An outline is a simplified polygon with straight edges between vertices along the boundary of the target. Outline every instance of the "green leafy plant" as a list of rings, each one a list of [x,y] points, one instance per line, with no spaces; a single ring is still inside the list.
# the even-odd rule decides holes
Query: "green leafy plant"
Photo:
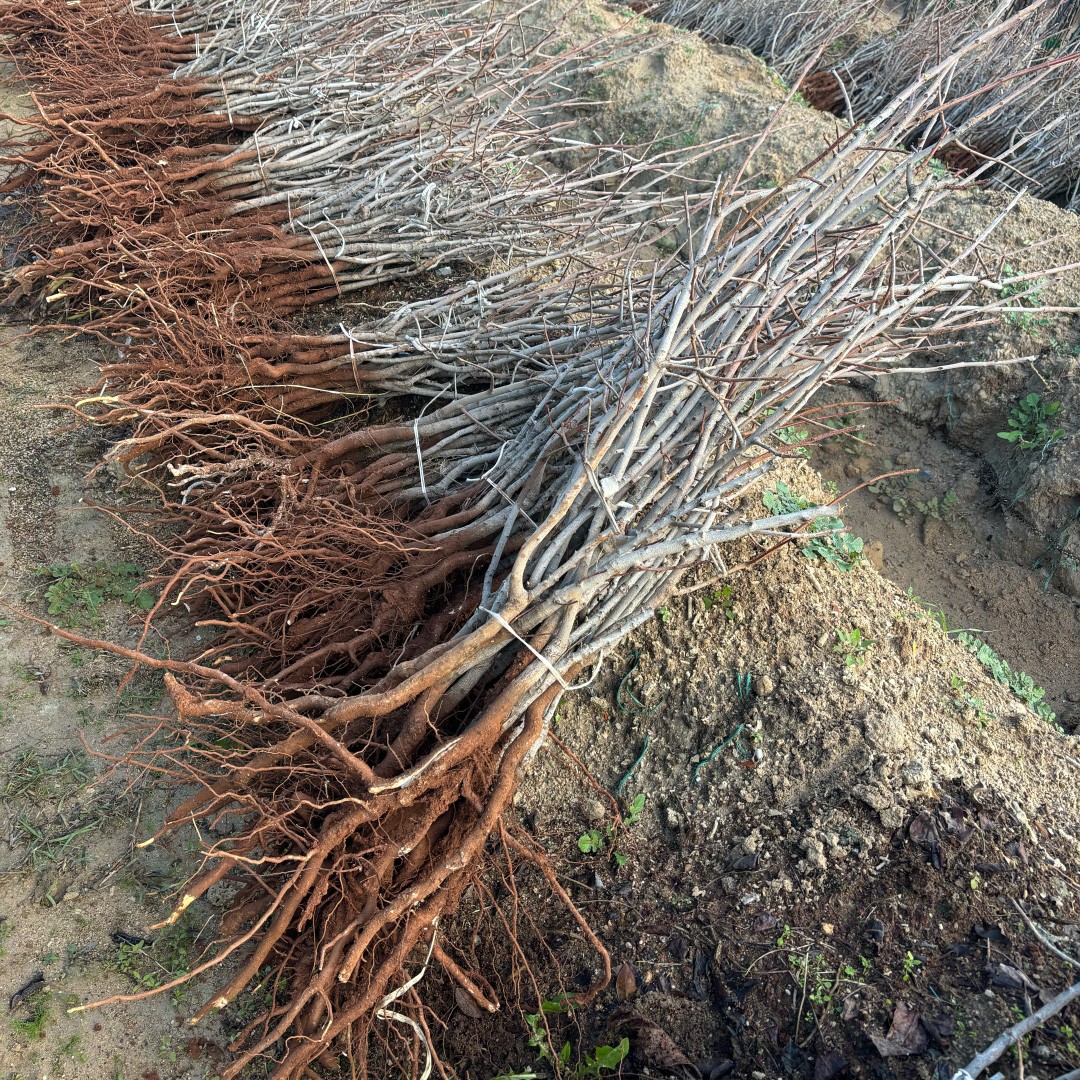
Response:
[[[620,868],[626,865],[628,857],[616,850],[617,834],[617,827],[607,824],[602,830],[598,828],[590,829],[578,837],[577,845],[582,854],[596,854],[603,851],[610,845],[612,859]],[[647,794],[639,793],[630,803],[626,813],[622,819],[622,827],[627,828],[631,827],[639,821],[647,801]]]
[[[1011,300],[1021,307],[1037,308],[1042,304],[1042,294],[1046,284],[1045,278],[1035,281],[1023,281],[1002,285],[999,291],[1000,298]],[[1042,327],[1049,325],[1049,318],[1039,317],[1027,312],[1014,310],[1002,313],[1006,321],[1022,330],[1030,332]],[[1016,276],[1016,271],[1008,264],[1004,264],[1002,269],[1003,277],[1008,278]]]
[[[902,973],[903,981],[908,982],[912,980],[918,969],[921,965],[922,961],[916,958],[910,950],[905,955],[902,966]]]
[[[106,601],[115,600],[147,612],[153,607],[156,598],[152,591],[141,587],[141,572],[135,565],[128,563],[99,563],[84,565],[73,563],[68,565],[56,564],[37,568],[37,575],[49,581],[44,594],[49,615],[61,617],[61,621],[71,626],[100,624],[100,609]]]
[[[29,999],[30,1013],[28,1017],[11,1019],[11,1026],[15,1034],[29,1041],[41,1038],[50,1019],[52,994],[47,990],[40,990]]]
[[[80,1063],[87,1063],[87,1055],[81,1044],[82,1036],[76,1032],[58,1048],[56,1056],[58,1067],[62,1067],[61,1064],[63,1058],[67,1057]]]
[[[794,453],[806,458],[810,458],[810,449],[802,444],[809,438],[809,431],[793,425],[778,429],[772,434],[780,444],[794,446]]]
[[[598,829],[593,829],[581,835],[578,840],[578,847],[581,852],[587,854],[593,854],[602,851],[604,846],[604,838],[602,833]]]
[[[629,805],[627,813],[624,818],[624,824],[628,827],[632,826],[638,822],[644,809],[648,796],[644,793],[640,793],[632,799]]]
[[[789,970],[805,1002],[816,1010],[806,1013],[806,1020],[813,1023],[816,1011],[827,1009],[839,1009],[839,1002],[854,989],[866,985],[861,975],[868,969],[865,963],[861,972],[851,964],[831,963],[827,957],[828,945],[824,949],[811,941],[800,943],[795,940],[796,936],[790,926],[785,926],[783,932],[777,939],[777,948],[783,953]]]
[[[152,943],[144,941],[119,944],[114,958],[106,962],[105,966],[128,977],[140,991],[154,989],[190,971],[194,941],[191,930],[185,921],[181,921],[159,933]]]
[[[870,649],[876,642],[865,636],[859,628],[852,628],[848,630],[837,629],[838,644],[834,646],[833,651],[844,656],[845,667],[852,667],[860,665],[866,660]]]
[[[955,638],[962,643],[990,673],[999,684],[1006,686],[1039,717],[1049,723],[1056,726],[1056,714],[1044,701],[1045,691],[1036,685],[1029,675],[1022,672],[1017,672],[987,644],[967,631],[958,631]]]
[[[997,433],[998,437],[1017,446],[1023,450],[1040,449],[1045,450],[1063,436],[1063,428],[1052,428],[1050,421],[1060,413],[1060,402],[1044,402],[1038,393],[1030,393],[1020,400],[1013,409],[1008,420],[1008,430]]]
[[[809,537],[800,547],[803,555],[810,560],[820,559],[842,571],[849,571],[862,560],[863,540],[847,531],[841,518],[826,516],[813,522],[813,530],[829,534]],[[790,487],[779,481],[774,489],[765,493],[762,498],[767,509],[778,515],[796,512],[819,505],[791,491]]]
[[[703,597],[703,604],[706,611],[711,611],[714,606],[719,606],[728,622],[734,620],[733,601],[733,587],[726,585]]]
[[[1058,1035],[1065,1041],[1066,1051],[1070,1056],[1075,1056],[1078,1052],[1074,1029],[1067,1023],[1061,1023],[1058,1028]]]
[[[80,750],[69,751],[55,758],[45,758],[32,748],[18,752],[4,777],[0,792],[5,802],[20,799],[39,801],[44,798],[63,798],[83,789],[90,780],[92,773],[87,755]]]
[[[957,674],[953,674],[950,679],[950,684],[957,707],[963,710],[971,710],[974,714],[979,727],[982,728],[994,718],[994,714],[989,711],[987,704],[984,700],[966,692],[967,682]]]
[[[171,1063],[176,1063],[178,1059],[178,1054],[173,1042],[172,1037],[168,1034],[164,1034],[161,1038],[159,1048],[159,1052],[162,1059]]]
[[[940,500],[936,495],[927,501],[915,501],[915,508],[924,515],[942,521],[946,521],[951,519],[959,498],[955,492],[949,491]]]
[[[927,167],[934,179],[939,181],[943,181],[951,178],[952,174],[948,167],[944,162],[937,158],[930,158],[927,162]]]
[[[616,1046],[603,1045],[596,1047],[581,1060],[571,1064],[572,1050],[570,1042],[566,1041],[558,1052],[554,1050],[545,1020],[547,1015],[555,1015],[569,1011],[569,1006],[564,997],[542,1001],[540,1013],[526,1014],[524,1018],[529,1031],[529,1045],[535,1049],[539,1058],[554,1068],[559,1076],[576,1080],[589,1080],[600,1076],[604,1070],[615,1070],[629,1053],[629,1039],[624,1037]],[[524,1075],[535,1076],[530,1074],[509,1074],[518,1080]],[[500,1080],[510,1080],[505,1074]]]

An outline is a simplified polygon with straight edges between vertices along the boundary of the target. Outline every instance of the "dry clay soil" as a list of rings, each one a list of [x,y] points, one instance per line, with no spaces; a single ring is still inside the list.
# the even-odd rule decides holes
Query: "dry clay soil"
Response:
[[[1080,638],[1077,602],[993,545],[1005,524],[978,457],[884,408],[858,417],[862,430],[786,465],[779,475],[804,496],[829,501],[817,469],[845,490],[897,465],[915,468],[921,498],[957,492],[957,509],[947,520],[892,510],[893,492],[861,490],[845,502],[847,522],[866,539],[872,558],[847,573],[809,559],[792,544],[748,571],[680,597],[609,659],[588,688],[563,697],[551,738],[531,762],[512,817],[549,851],[571,897],[610,953],[620,978],[589,1010],[548,1006],[540,1046],[530,1045],[527,1015],[590,981],[598,965],[579,927],[532,870],[508,875],[496,849],[482,888],[468,892],[451,942],[465,966],[487,975],[504,1008],[491,1017],[429,974],[438,1052],[464,1078],[552,1074],[545,1053],[570,1041],[570,1064],[587,1063],[597,1046],[631,1039],[622,1075],[662,1074],[753,1077],[942,1077],[1070,980],[1068,968],[1034,940],[1012,906],[1022,902],[1067,950],[1079,951],[1078,740],[1040,721],[945,630],[982,629],[1001,656],[1042,683],[1067,729],[1075,726]],[[70,645],[12,610],[0,626],[0,973],[12,1005],[0,1027],[0,1078],[203,1079],[216,1075],[230,1033],[243,1023],[246,1002],[196,1030],[182,1022],[211,987],[203,983],[97,1011],[67,1012],[86,1001],[158,986],[193,966],[213,935],[214,905],[198,904],[180,932],[149,932],[197,861],[196,835],[148,852],[132,847],[162,815],[162,795],[150,785],[131,786],[86,748],[109,751],[126,714],[154,713],[160,688],[141,672],[125,683],[126,664]],[[0,599],[38,618],[47,617],[54,568],[78,566],[129,586],[153,561],[153,546],[98,509],[127,498],[100,463],[111,433],[70,426],[63,412],[42,408],[96,382],[95,353],[85,342],[38,334],[15,312],[0,338]],[[1005,1076],[1050,1079],[1080,1066],[1080,1013],[1073,1008],[1002,1060]],[[138,604],[129,596],[96,605],[77,600],[62,617],[118,641],[136,640]],[[850,665],[837,633],[856,629],[872,644]],[[745,93],[732,93],[751,126],[766,109]],[[742,54],[718,52],[739,73],[750,61]]]

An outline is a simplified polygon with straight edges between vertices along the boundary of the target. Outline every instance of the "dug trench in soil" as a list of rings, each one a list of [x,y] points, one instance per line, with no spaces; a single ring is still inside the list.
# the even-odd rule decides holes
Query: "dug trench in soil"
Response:
[[[515,850],[517,850],[516,848]]]
[[[887,407],[853,407],[848,415],[854,435],[823,444],[811,454],[814,465],[839,488],[861,486],[845,503],[845,523],[874,546],[871,559],[886,577],[942,611],[949,631],[975,631],[1015,668],[1033,676],[1065,730],[1074,731],[1080,718],[1080,601],[1055,586],[1052,559],[1032,566],[1033,536],[1030,527],[1002,499],[989,467],[981,458]],[[861,487],[863,483],[898,469],[914,469],[913,473]],[[837,403],[853,399],[853,394],[835,394]]]

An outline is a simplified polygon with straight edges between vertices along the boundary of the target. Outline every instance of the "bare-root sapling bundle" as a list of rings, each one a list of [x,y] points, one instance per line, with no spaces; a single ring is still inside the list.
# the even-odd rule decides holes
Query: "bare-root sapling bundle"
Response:
[[[1080,172],[1080,128],[1076,113],[1080,98],[1079,10],[1074,3],[1047,1],[1029,5],[989,2],[962,6],[935,5],[919,13],[893,36],[860,48],[837,70],[856,119],[869,121],[892,98],[946,54],[965,49],[965,57],[950,81],[947,107],[906,136],[908,144],[938,143],[943,160],[959,171],[978,174],[993,186],[1049,197],[1064,195]]]
[[[481,276],[490,263],[560,263],[633,232],[650,213],[654,197],[640,190],[646,174],[622,153],[596,148],[585,166],[568,175],[550,164],[561,125],[545,118],[569,71],[605,63],[618,44],[608,40],[577,51],[488,13],[485,5],[458,3],[432,14],[413,7],[388,15],[384,5],[358,1],[344,14],[320,14],[275,3],[244,10],[213,31],[182,39],[199,43],[196,59],[162,77],[158,57],[136,69],[141,81],[114,108],[108,88],[130,59],[101,42],[84,53],[81,39],[111,26],[112,8],[102,4],[92,25],[74,25],[70,38],[41,55],[33,49],[34,35],[8,39],[12,51],[45,87],[42,118],[25,123],[36,143],[12,156],[17,174],[7,182],[37,200],[39,222],[32,256],[11,276],[15,289],[66,319],[124,346],[124,361],[105,377],[129,387],[121,414],[132,406],[168,411],[191,399],[225,412],[272,381],[259,364],[286,354],[290,343],[280,320],[305,305],[455,267]],[[0,15],[0,27],[21,28],[32,11],[43,25],[63,25],[63,4],[40,0]],[[187,113],[156,126],[139,120],[179,96]],[[190,140],[206,115],[213,131],[243,132],[230,143]],[[267,393],[273,412],[304,404]],[[302,337],[296,343],[309,364],[316,344]]]
[[[200,971],[245,949],[242,966],[193,1018],[225,1006],[269,963],[278,990],[265,1016],[247,1029],[226,1078],[286,1040],[275,1077],[294,1077],[338,1046],[363,1070],[372,1033],[410,1053],[383,1028],[407,1015],[419,1031],[424,1015],[396,993],[440,958],[439,928],[475,874],[486,841],[514,791],[518,768],[540,738],[557,695],[654,611],[689,569],[710,558],[723,567],[725,545],[741,537],[773,537],[822,515],[820,508],[763,518],[748,503],[777,454],[769,442],[831,380],[893,364],[927,341],[980,318],[968,302],[980,279],[956,271],[956,262],[915,237],[920,217],[948,192],[923,168],[912,184],[913,165],[860,135],[845,142],[813,175],[774,193],[719,196],[708,220],[694,228],[688,268],[620,284],[618,311],[540,370],[416,416],[412,423],[366,427],[291,462],[297,491],[334,472],[360,492],[370,487],[400,516],[399,550],[379,553],[405,562],[440,553],[453,567],[434,581],[412,630],[424,646],[396,660],[362,630],[314,675],[292,670],[244,682],[208,663],[172,666],[185,680],[169,679],[178,715],[169,747],[133,754],[127,761],[199,790],[169,819],[166,830],[197,822],[204,838],[204,868],[186,888],[175,917],[220,881],[239,890],[221,949]],[[454,617],[429,636],[428,623],[449,610]],[[217,839],[206,828],[227,819],[227,838]],[[362,578],[369,555],[360,551],[355,571]]]
[[[810,4],[779,0],[762,3],[721,0],[671,0],[651,7],[656,17],[726,43],[741,44],[766,59],[816,107],[854,122],[874,123],[877,114],[942,60],[978,38],[980,43],[955,70],[944,99],[950,107],[903,137],[908,146],[938,142],[943,163],[957,171],[977,174],[992,186],[1067,200],[1080,174],[1080,77],[1080,11],[1072,0],[1044,0],[1031,4],[989,0],[966,4],[938,3],[907,5],[899,22],[878,4],[836,0]]]
[[[763,58],[789,82],[796,83],[813,68],[833,65],[863,39],[865,25],[873,19],[878,7],[876,0],[737,0],[664,0],[649,9],[652,16],[676,26],[696,31],[715,41],[747,48]]]

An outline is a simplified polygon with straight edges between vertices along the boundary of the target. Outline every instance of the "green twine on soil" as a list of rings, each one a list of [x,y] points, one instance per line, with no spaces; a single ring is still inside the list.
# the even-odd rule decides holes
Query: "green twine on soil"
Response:
[[[745,727],[745,724],[739,724],[732,733],[723,742],[713,749],[705,759],[697,764],[694,768],[692,776],[692,783],[697,784],[700,771],[709,764],[729,745],[733,742],[738,739]],[[744,754],[743,761],[749,756]]]
[[[615,795],[621,798],[626,785],[643,760],[650,746],[650,737],[647,732],[645,735],[643,748],[640,754],[616,786],[615,791]]]
[[[636,648],[632,650],[631,664],[619,682],[615,697],[616,709],[621,712],[631,714],[650,714],[660,707],[660,703],[650,707],[639,700],[627,686],[628,681],[638,666],[640,657],[639,652]],[[630,706],[625,703],[626,697],[631,702]]]
[[[745,702],[749,701],[752,687],[752,675],[749,673],[736,673],[736,685],[738,697],[741,702]]]

